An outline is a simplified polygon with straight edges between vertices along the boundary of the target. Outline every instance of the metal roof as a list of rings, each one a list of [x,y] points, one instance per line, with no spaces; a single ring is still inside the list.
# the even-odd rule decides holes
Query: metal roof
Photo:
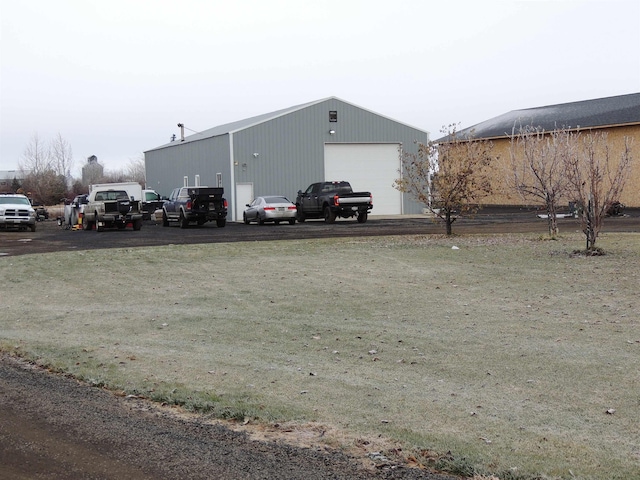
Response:
[[[326,99],[316,101],[303,104],[272,112],[214,127],[185,138],[186,142],[188,138],[194,140],[221,135],[229,133],[233,133],[250,127],[296,111],[326,100]]]
[[[293,112],[324,101],[329,99],[323,99],[264,114],[233,122],[221,125],[199,132],[186,136],[183,141],[178,139],[149,150],[149,151],[156,150],[171,146],[175,146],[181,144],[236,132],[255,125]]]
[[[517,133],[521,127],[530,126],[548,131],[562,128],[577,129],[617,126],[633,124],[640,124],[640,93],[635,93],[624,95],[567,103],[512,111],[457,132],[460,138],[471,136],[477,139],[485,139],[507,137]],[[448,138],[444,137],[435,142]]]
[[[158,150],[164,148],[178,145],[213,137],[237,132],[242,130],[306,108],[321,103],[331,100],[335,100],[370,112],[398,123],[402,123],[380,114],[379,114],[332,96],[330,97],[298,105],[268,113],[229,123],[217,126],[191,135],[185,136],[184,141],[178,139],[147,151]],[[419,130],[421,130],[414,127],[410,127]]]

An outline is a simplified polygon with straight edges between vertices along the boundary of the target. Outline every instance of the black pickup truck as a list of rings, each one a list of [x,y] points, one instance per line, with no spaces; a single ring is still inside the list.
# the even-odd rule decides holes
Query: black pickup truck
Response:
[[[297,211],[297,220],[302,223],[308,218],[323,218],[328,223],[333,223],[337,217],[345,218],[356,217],[359,223],[365,223],[373,206],[371,192],[353,192],[351,185],[345,181],[336,182],[321,182],[312,184],[304,191],[298,191],[296,203]]]
[[[163,222],[163,226],[169,226],[171,222],[177,222],[181,228],[187,228],[192,221],[200,225],[210,221],[215,221],[218,227],[224,227],[226,224],[227,210],[228,206],[227,200],[223,197],[223,188],[215,187],[198,186],[196,187],[182,187],[174,189],[168,199],[164,201],[162,208],[163,212],[162,216]]]

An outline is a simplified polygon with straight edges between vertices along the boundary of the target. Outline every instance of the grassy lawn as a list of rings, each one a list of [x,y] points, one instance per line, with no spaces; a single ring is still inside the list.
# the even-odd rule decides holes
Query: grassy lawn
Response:
[[[219,244],[73,252],[1,258],[0,269],[3,314],[0,323],[0,347],[77,376],[92,383],[180,405],[221,418],[300,423],[315,422],[345,436],[325,439],[346,448],[365,439],[383,438],[426,465],[445,467],[452,471],[516,478],[640,479],[640,302],[638,298],[640,234],[603,234],[598,241],[608,255],[588,258],[570,255],[584,245],[582,234],[569,234],[554,242],[530,235],[444,237],[418,236]]]

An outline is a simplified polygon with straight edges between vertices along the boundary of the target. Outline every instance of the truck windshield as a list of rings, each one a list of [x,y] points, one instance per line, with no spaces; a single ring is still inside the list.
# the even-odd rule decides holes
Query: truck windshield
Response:
[[[0,197],[0,204],[10,204],[27,205],[31,205],[29,201],[26,197],[10,196],[3,196],[5,197]]]
[[[352,191],[350,184],[346,182],[335,182],[333,183],[325,184],[322,189],[322,193],[326,192],[347,193],[351,193]]]
[[[96,193],[95,198],[97,200],[107,201],[120,200],[128,200],[129,197],[126,191],[118,191],[110,190],[108,191],[103,191]]]

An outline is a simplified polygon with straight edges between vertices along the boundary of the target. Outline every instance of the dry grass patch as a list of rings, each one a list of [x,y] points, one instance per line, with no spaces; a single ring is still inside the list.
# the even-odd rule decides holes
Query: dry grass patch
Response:
[[[582,243],[581,235],[570,235],[549,243],[527,235],[455,237],[421,236],[198,245],[63,253],[5,258],[0,261],[5,319],[0,322],[0,339],[5,348],[99,384],[175,404],[218,417],[283,424],[317,424],[348,433],[350,438],[385,438],[417,461],[433,465],[440,454],[451,451],[448,468],[502,478],[571,478],[628,478],[640,476],[640,435],[637,428],[640,344],[637,259],[640,253],[640,235],[607,233],[598,242],[609,254],[602,257],[572,257],[571,252]]]

